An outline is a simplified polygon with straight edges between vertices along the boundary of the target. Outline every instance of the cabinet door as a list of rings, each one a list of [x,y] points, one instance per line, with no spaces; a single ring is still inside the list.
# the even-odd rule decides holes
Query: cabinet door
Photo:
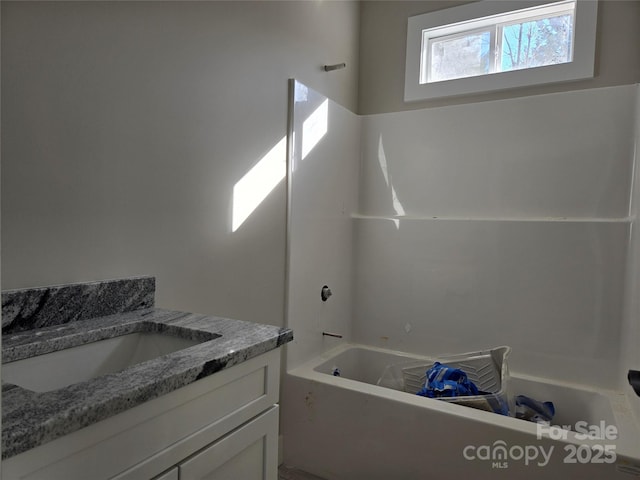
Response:
[[[277,480],[277,458],[278,406],[275,405],[264,413],[210,445],[183,462],[179,464],[180,480]]]

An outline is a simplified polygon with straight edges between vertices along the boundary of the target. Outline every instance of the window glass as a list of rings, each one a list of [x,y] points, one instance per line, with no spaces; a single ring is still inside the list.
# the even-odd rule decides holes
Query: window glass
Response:
[[[473,33],[466,33],[460,36],[454,36],[430,41],[430,70],[427,81],[437,81],[486,74],[490,72],[490,47],[491,35],[489,31]]]
[[[505,71],[564,63],[572,61],[573,19],[573,14],[564,15],[513,24],[502,27],[500,59],[500,71]]]

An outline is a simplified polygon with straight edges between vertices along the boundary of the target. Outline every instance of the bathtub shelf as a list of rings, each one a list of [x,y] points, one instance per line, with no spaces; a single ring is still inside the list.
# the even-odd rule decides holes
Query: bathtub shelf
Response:
[[[362,220],[381,220],[404,221],[467,221],[490,222],[539,222],[543,223],[547,222],[572,223],[630,223],[635,219],[632,217],[537,217],[533,216],[529,217],[525,216],[517,217],[494,217],[472,216],[463,216],[459,217],[453,216],[382,216],[354,214],[350,218]]]

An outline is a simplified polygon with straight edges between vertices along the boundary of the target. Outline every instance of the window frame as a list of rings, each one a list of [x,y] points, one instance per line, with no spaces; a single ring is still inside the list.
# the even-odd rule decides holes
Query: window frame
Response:
[[[598,0],[576,0],[573,49],[573,60],[569,62],[532,68],[495,72],[487,74],[428,83],[419,83],[423,79],[421,64],[426,51],[423,47],[424,37],[423,31],[427,29],[437,29],[440,36],[461,31],[461,26],[476,20],[526,9],[557,3],[559,0],[482,0],[473,3],[410,17],[407,24],[407,41],[404,98],[405,102],[509,89],[514,88],[592,78],[594,73]],[[495,19],[486,19],[485,25],[496,24]],[[481,28],[482,22],[473,27]]]

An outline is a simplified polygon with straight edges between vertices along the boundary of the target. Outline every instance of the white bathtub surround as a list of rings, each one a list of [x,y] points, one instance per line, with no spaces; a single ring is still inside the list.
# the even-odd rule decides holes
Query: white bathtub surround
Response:
[[[565,217],[594,218],[625,218],[628,214],[634,143],[634,126],[636,85],[628,85],[487,102],[367,116],[363,116],[362,161],[359,214],[381,216],[403,215],[416,217],[493,218],[546,218]],[[405,212],[399,215],[389,194],[388,177]]]
[[[513,347],[512,368],[523,373],[611,388],[622,388],[627,368],[621,362],[621,338],[632,320],[624,317],[628,238],[633,217],[629,214],[636,135],[637,85],[628,85],[362,117],[361,145],[353,138],[360,133],[359,118],[328,100],[330,119],[326,133],[302,161],[304,124],[327,98],[300,85],[292,123],[296,134],[290,186],[288,318],[297,337],[290,351],[289,367],[335,345],[334,339],[320,338],[319,331],[341,332],[346,340],[418,353],[465,352],[503,344]],[[335,294],[326,302],[320,301],[319,290],[327,283]],[[351,198],[359,194],[357,209]]]
[[[316,255],[317,239],[330,234],[334,227],[309,208],[295,216],[296,196],[292,193],[290,231],[313,231],[313,235],[291,235],[291,252],[307,253],[303,260],[290,255],[290,279],[323,271],[351,268],[353,273],[351,317],[339,324],[351,332],[346,341],[375,351],[377,347],[428,357],[481,350],[505,344],[513,348],[509,361],[516,393],[556,404],[556,420],[575,425],[579,422],[616,427],[616,462],[564,464],[566,444],[579,448],[582,440],[575,436],[563,441],[537,439],[534,424],[436,401],[427,402],[369,385],[372,379],[349,379],[327,351],[339,343],[319,342],[314,333],[339,316],[322,309],[318,286],[302,297],[296,281],[289,290],[290,325],[298,335],[298,324],[308,340],[289,359],[283,402],[287,415],[283,426],[285,462],[329,479],[423,479],[451,473],[478,478],[495,478],[500,467],[464,460],[462,453],[466,445],[484,446],[503,441],[513,446],[557,447],[544,470],[513,461],[503,474],[511,478],[613,478],[622,469],[640,473],[640,404],[625,380],[628,368],[638,368],[639,322],[637,299],[638,261],[628,253],[637,249],[634,225],[636,206],[629,210],[632,197],[635,149],[638,142],[638,85],[627,85],[362,117],[360,145],[352,160],[360,162],[359,177],[348,187],[339,176],[291,177],[293,192],[357,190],[360,203],[351,213],[352,257]],[[324,360],[344,373],[340,379],[313,370]],[[366,355],[357,361],[358,368],[373,368],[376,376],[384,366]]]
[[[355,221],[358,247],[355,251],[358,280],[355,285],[357,312],[354,322],[354,337],[360,343],[426,354],[472,351],[498,345],[509,345],[514,349],[509,361],[513,371],[614,389],[620,380],[610,372],[619,367],[626,244],[629,233],[628,222],[477,220],[453,220],[401,219],[395,224],[387,219],[362,218]]]
[[[290,367],[350,339],[353,302],[353,266],[352,262],[353,224],[351,217],[357,206],[357,184],[361,118],[326,97],[298,82],[292,81],[291,89],[293,116],[290,120],[290,137],[291,144],[289,164],[288,281],[288,299],[287,310],[288,326],[295,330],[295,340],[288,346],[287,359]],[[324,302],[321,297],[322,288],[326,284],[333,294]],[[322,335],[322,331],[342,335],[342,339]]]
[[[628,85],[364,117],[359,212],[356,222],[354,342],[425,354],[476,350],[503,343],[514,348],[510,361],[514,371],[608,388],[622,388],[626,371],[620,357],[624,318],[623,311],[627,245],[631,220],[629,209],[634,156],[637,85]],[[397,214],[400,203],[405,214]]]

